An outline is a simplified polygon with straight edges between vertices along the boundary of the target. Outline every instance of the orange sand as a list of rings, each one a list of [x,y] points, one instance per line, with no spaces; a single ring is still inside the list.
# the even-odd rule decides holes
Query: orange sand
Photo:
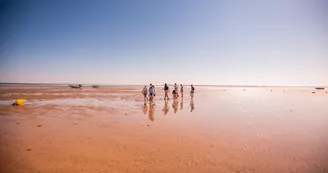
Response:
[[[163,94],[159,87],[156,87],[157,95],[153,105],[144,105],[141,87],[102,87],[98,89],[88,88],[76,90],[65,87],[8,87],[0,86],[0,97],[1,173],[12,172],[55,172],[59,173],[78,172],[191,172],[199,173],[216,172],[249,172],[270,173],[299,172],[320,173],[328,172],[328,96],[327,91],[319,91],[308,88],[244,88],[197,87],[194,101],[190,100],[188,87],[185,87],[185,99],[171,100],[166,103],[162,100]],[[29,99],[24,106],[14,107],[9,105],[10,100],[24,98]]]

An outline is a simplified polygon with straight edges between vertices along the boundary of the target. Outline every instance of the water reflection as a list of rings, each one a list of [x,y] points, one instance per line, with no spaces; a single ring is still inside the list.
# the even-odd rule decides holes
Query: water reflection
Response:
[[[145,101],[143,107],[142,105],[142,110],[145,115],[149,114],[148,115],[150,121],[154,121],[155,105],[154,101]],[[178,112],[178,110],[182,111],[183,110],[184,102],[183,98],[179,99],[174,99],[172,103],[173,112],[176,113]],[[164,105],[162,110],[164,113],[164,115],[167,115],[169,112],[170,108],[169,104],[169,100],[164,100]],[[193,99],[192,101],[191,99],[190,104],[190,112],[193,112],[195,108]],[[179,110],[179,105],[180,105],[180,109]]]
[[[193,112],[194,108],[195,109],[194,105],[194,101],[192,99],[190,102],[190,112]]]
[[[150,102],[149,105],[149,109],[148,113],[149,115],[149,119],[152,121],[154,121],[154,116],[155,106],[153,105],[156,105],[152,102]]]
[[[172,104],[173,110],[174,108],[174,112],[175,114],[178,110],[178,103],[179,103],[178,99],[174,99]]]
[[[164,108],[163,109],[164,115],[168,115],[167,114],[169,111],[168,102],[166,99],[164,102]]]
[[[148,109],[147,102],[145,101],[143,106],[142,109],[143,112],[146,116]]]

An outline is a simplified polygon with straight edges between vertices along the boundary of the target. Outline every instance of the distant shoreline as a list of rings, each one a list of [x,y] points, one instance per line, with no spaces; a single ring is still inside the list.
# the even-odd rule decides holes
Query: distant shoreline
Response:
[[[76,83],[16,83],[4,82],[0,82],[0,86],[23,86],[21,85],[30,86],[61,86],[76,85]],[[201,85],[194,84],[194,86],[205,87],[243,87],[247,88],[252,87],[287,87],[285,88],[292,87],[321,87],[328,88],[328,86],[274,86],[256,85],[205,85],[199,84]],[[83,83],[80,85],[85,86],[93,86],[91,85],[106,86],[145,86],[142,84],[83,84]],[[157,86],[163,86],[161,85],[154,85]],[[188,86],[189,84],[185,85],[183,86]],[[174,84],[170,84],[170,86],[172,85]]]

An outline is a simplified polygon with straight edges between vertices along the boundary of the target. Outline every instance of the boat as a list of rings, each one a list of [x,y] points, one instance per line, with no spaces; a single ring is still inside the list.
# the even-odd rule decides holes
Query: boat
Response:
[[[11,105],[15,106],[18,106],[23,105],[26,100],[27,99],[19,99],[15,100],[15,102]]]
[[[324,90],[326,88],[324,87],[317,87],[314,89],[320,90]]]
[[[93,88],[99,88],[101,86],[97,85],[92,85]]]
[[[82,87],[82,85],[78,84],[80,85],[69,85],[70,88],[79,89],[83,88]]]

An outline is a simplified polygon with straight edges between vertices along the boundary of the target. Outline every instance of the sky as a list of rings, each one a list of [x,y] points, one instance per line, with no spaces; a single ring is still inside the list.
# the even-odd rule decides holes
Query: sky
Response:
[[[77,83],[100,84],[156,84],[171,83],[217,85],[270,85],[287,86],[328,85],[328,1],[324,0],[174,0],[35,0],[0,0],[0,82]]]

